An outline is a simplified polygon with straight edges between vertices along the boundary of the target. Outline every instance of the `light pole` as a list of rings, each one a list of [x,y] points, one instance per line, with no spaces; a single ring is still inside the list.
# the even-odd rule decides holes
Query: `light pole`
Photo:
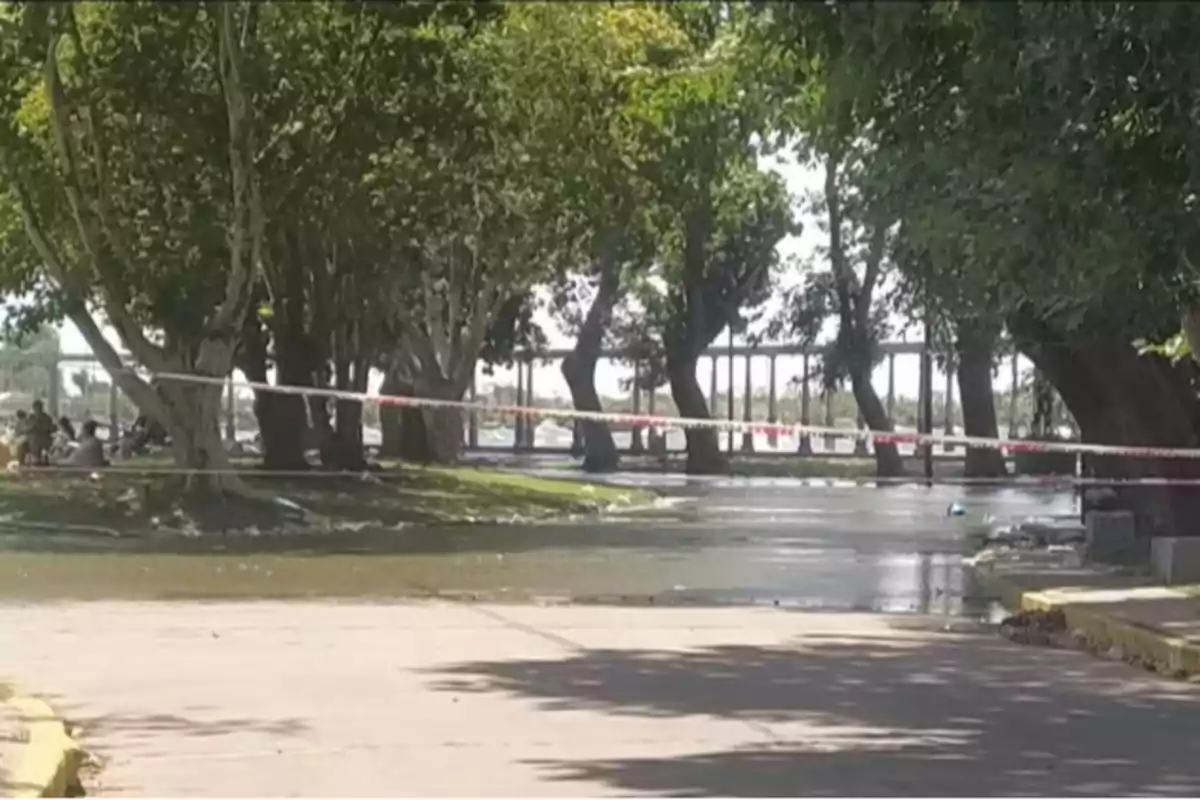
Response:
[[[921,432],[925,434],[932,434],[933,411],[932,392],[933,384],[931,350],[931,326],[927,318],[924,324],[924,344],[921,357],[922,403],[921,415],[923,424]],[[928,442],[924,445],[923,452],[924,473],[927,485],[932,486],[933,476],[933,445]]]

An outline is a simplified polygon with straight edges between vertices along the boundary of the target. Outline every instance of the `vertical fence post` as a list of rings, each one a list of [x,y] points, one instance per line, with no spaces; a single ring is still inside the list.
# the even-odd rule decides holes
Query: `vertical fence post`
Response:
[[[832,429],[835,425],[834,409],[833,405],[834,393],[833,389],[827,389],[824,395],[824,426]],[[830,434],[826,434],[824,438],[824,452],[829,454],[836,452],[836,437]]]
[[[635,357],[633,367],[632,394],[632,413],[636,416],[641,414],[641,360]],[[630,432],[630,453],[634,455],[642,455],[645,451],[642,428],[633,425]]]
[[[887,407],[886,407],[888,418],[892,423],[894,429],[895,425],[894,407],[895,403],[895,369],[896,353],[888,353],[888,372]]]
[[[943,430],[946,436],[954,435],[954,364],[952,358],[948,353],[947,358],[945,372],[944,419]],[[943,452],[953,452],[956,446],[948,442],[943,444]]]
[[[534,386],[534,379],[535,363],[532,353],[527,357],[526,370],[526,405],[531,408],[536,407],[536,398]],[[527,451],[533,451],[536,447],[536,433],[539,421],[534,415],[530,414],[525,417],[523,429],[525,436],[524,446]]]
[[[752,407],[752,355],[748,352],[745,357],[744,372],[743,405],[743,422],[748,423],[753,422]],[[742,432],[741,450],[745,453],[753,453],[755,448],[753,433],[748,428]]]
[[[806,426],[811,425],[811,394],[809,378],[810,355],[805,351],[803,358],[801,382],[801,425]],[[809,456],[813,454],[811,435],[806,432],[801,435],[798,445],[798,451],[800,455]]]
[[[776,355],[772,354],[769,359],[768,417],[768,423],[773,426],[777,424],[777,360]],[[768,436],[768,446],[772,449],[777,449],[779,443],[777,431],[773,427]]]
[[[1014,351],[1011,360],[1011,386],[1008,413],[1008,438],[1012,439],[1016,439],[1018,435],[1018,430],[1017,419],[1018,413],[1019,371],[1018,354]]]
[[[477,449],[479,446],[479,411],[473,407],[469,412],[468,421],[468,429],[467,446],[471,449]],[[473,404],[478,402],[478,391],[476,378],[472,376],[469,392],[470,401]]]
[[[526,404],[525,395],[524,360],[519,356],[515,359],[516,375],[516,405],[523,408]],[[514,439],[513,448],[515,452],[521,452],[525,444],[524,431],[525,423],[524,416],[519,413],[514,416]]]

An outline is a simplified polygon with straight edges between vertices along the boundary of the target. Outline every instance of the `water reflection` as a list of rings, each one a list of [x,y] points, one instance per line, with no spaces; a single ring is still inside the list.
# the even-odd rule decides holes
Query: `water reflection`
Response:
[[[1070,493],[1016,489],[901,486],[876,489],[778,479],[725,478],[667,489],[680,505],[610,521],[527,525],[455,526],[360,531],[328,536],[187,541],[54,536],[41,532],[0,532],[0,599],[60,598],[299,597],[411,598],[429,597],[663,604],[763,604],[798,607],[951,615],[984,613],[987,604],[961,561],[968,550],[968,534],[988,520],[1073,514],[1076,502]],[[966,506],[966,517],[947,517],[946,507],[955,500]],[[663,488],[672,481],[640,474],[637,479]]]

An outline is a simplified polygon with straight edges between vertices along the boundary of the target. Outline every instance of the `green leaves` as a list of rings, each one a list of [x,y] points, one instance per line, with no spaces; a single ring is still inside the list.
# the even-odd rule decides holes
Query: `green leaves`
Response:
[[[1189,198],[1196,194],[1197,162],[1184,109],[1196,107],[1199,58],[1190,42],[1200,29],[1200,14],[1182,3],[948,4],[842,5],[771,7],[754,31],[773,50],[774,92],[805,112],[777,123],[798,125],[818,148],[849,132],[870,144],[861,185],[903,221],[907,295],[958,313],[1003,315],[1017,311],[1053,320],[1058,329],[1075,330],[1119,325],[1131,335],[1161,328],[1186,292],[1180,281],[1179,245],[1196,240]]]
[[[1181,360],[1191,356],[1193,351],[1185,335],[1182,331],[1161,342],[1150,342],[1145,339],[1138,339],[1133,342],[1133,346],[1138,349],[1138,355],[1156,355],[1170,360],[1172,364],[1176,364]]]

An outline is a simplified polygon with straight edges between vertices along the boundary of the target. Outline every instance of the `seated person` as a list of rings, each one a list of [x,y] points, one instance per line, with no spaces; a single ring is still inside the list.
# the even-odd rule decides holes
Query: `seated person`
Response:
[[[23,466],[26,462],[29,451],[27,440],[29,422],[27,412],[20,408],[16,413],[16,417],[11,427],[11,434],[14,444],[16,462]]]
[[[165,429],[160,423],[144,414],[138,417],[129,431],[120,438],[120,451],[123,458],[147,452],[149,446],[165,447],[168,441]]]
[[[79,440],[75,449],[62,463],[68,466],[87,468],[94,468],[108,466],[108,462],[105,458],[103,444],[100,439],[96,436],[97,424],[94,420],[88,420],[83,423]]]
[[[58,461],[66,457],[72,452],[76,438],[76,433],[73,426],[68,417],[64,416],[58,420],[58,429],[54,436],[50,452],[51,461]]]
[[[49,454],[53,441],[56,426],[53,420],[45,411],[41,400],[35,400],[32,405],[32,412],[28,417],[26,438],[28,459],[34,464],[41,466],[49,463]]]

